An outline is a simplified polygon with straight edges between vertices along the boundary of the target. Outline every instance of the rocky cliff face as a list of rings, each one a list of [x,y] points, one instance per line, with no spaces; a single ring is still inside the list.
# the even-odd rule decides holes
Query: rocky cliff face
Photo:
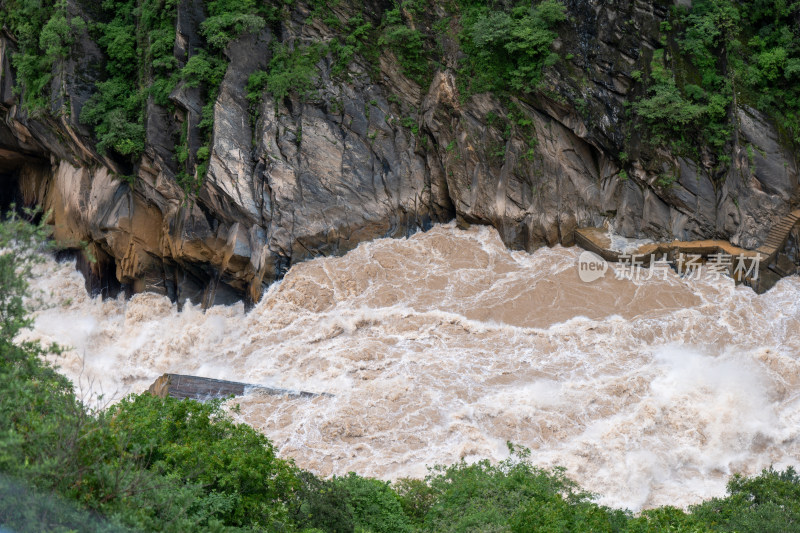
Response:
[[[296,93],[276,102],[267,90],[254,109],[247,97],[247,77],[270,64],[274,41],[292,44],[330,40],[333,30],[309,17],[309,7],[298,3],[279,27],[244,35],[230,43],[224,53],[229,62],[214,107],[214,123],[207,174],[197,194],[188,198],[176,181],[175,145],[179,130],[188,125],[188,144],[199,146],[197,130],[202,104],[196,90],[180,86],[170,95],[171,109],[147,102],[145,152],[131,168],[98,152],[91,133],[77,118],[101,75],[102,51],[84,32],[69,58],[54,66],[50,112],[31,117],[19,104],[10,58],[16,44],[7,32],[0,40],[0,113],[0,186],[5,204],[16,198],[51,209],[56,237],[68,248],[85,242],[99,261],[91,266],[100,285],[117,280],[134,290],[157,290],[179,299],[189,298],[209,304],[245,296],[256,301],[266,284],[280,277],[292,263],[321,255],[340,254],[373,237],[402,236],[447,219],[495,226],[509,247],[531,250],[544,245],[571,244],[574,228],[609,223],[623,236],[665,239],[722,238],[749,249],[762,243],[771,225],[800,201],[797,153],[763,114],[745,106],[734,108],[736,129],[731,168],[722,180],[710,161],[695,161],[643,145],[628,124],[626,104],[643,93],[631,74],[650,61],[670,6],[669,2],[569,0],[568,16],[553,46],[563,59],[545,71],[545,80],[536,93],[503,101],[489,93],[464,97],[454,76],[460,53],[455,28],[442,39],[443,61],[423,87],[403,74],[394,54],[382,50],[377,69],[358,58],[349,65],[346,80],[333,75],[331,55],[321,57],[314,95],[301,99]],[[204,16],[201,2],[182,0],[178,7],[175,56],[184,62],[198,45],[198,27]],[[378,23],[389,5],[366,3],[363,16]],[[339,2],[332,13],[343,21],[357,12],[348,2]],[[508,119],[510,105],[526,118],[524,132]],[[78,4],[68,3],[71,14],[90,18]],[[667,172],[678,179],[667,186],[658,179]],[[133,181],[116,177],[132,173]]]

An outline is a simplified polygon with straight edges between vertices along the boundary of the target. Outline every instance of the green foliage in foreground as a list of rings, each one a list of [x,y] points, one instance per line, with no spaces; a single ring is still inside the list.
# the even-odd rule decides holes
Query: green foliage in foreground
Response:
[[[559,469],[547,470],[533,466],[529,451],[510,446],[511,458],[496,464],[485,461],[434,467],[425,479],[404,479],[393,484],[352,474],[323,480],[277,456],[268,439],[248,426],[234,423],[216,402],[160,399],[147,394],[129,396],[107,410],[91,410],[75,395],[71,383],[41,358],[57,349],[32,342],[12,342],[17,333],[31,324],[24,300],[29,294],[27,282],[45,235],[44,229],[13,217],[0,223],[0,487],[0,524],[18,531],[226,531],[403,533],[408,532],[628,532],[632,533],[736,531],[742,533],[800,531],[800,477],[790,468],[784,471],[766,470],[755,478],[732,477],[727,497],[714,499],[686,511],[665,506],[638,514],[599,506]]]

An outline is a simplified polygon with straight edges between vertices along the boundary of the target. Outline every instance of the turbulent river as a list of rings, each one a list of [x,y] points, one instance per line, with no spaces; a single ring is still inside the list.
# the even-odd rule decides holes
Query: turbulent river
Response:
[[[686,281],[669,272],[665,279],[635,282],[615,279],[611,272],[593,283],[582,283],[577,274],[578,248],[543,248],[531,254],[506,250],[495,230],[484,227],[463,231],[446,224],[407,239],[366,242],[343,257],[317,259],[293,266],[282,282],[273,285],[255,309],[246,314],[241,305],[203,310],[187,304],[180,312],[166,297],[141,293],[127,301],[90,299],[73,264],[47,263],[34,283],[43,299],[31,336],[72,347],[55,361],[88,401],[109,401],[146,389],[162,372],[182,373],[335,394],[311,399],[253,395],[235,400],[242,408],[236,417],[266,433],[284,456],[323,476],[351,471],[387,479],[425,475],[427,465],[507,457],[506,440],[531,448],[535,464],[562,467],[586,489],[601,495],[599,502],[635,510],[665,504],[684,506],[722,493],[731,473],[756,474],[764,467],[797,464],[800,458],[800,278],[787,278],[762,296],[727,279]]]

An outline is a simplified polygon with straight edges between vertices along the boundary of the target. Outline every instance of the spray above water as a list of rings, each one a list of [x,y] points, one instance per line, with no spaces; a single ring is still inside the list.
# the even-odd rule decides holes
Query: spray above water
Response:
[[[283,454],[324,476],[354,471],[388,479],[426,474],[426,465],[489,457],[497,461],[507,456],[506,440],[532,448],[534,461],[543,466],[562,465],[586,489],[602,495],[601,503],[637,509],[666,504],[684,506],[722,493],[730,473],[757,474],[762,467],[796,464],[800,449],[800,279],[787,278],[761,297],[727,279],[686,281],[674,276],[638,282],[615,279],[608,274],[584,284],[576,267],[581,250],[556,247],[531,254],[506,250],[494,229],[477,227],[465,232],[447,224],[404,240],[379,240],[363,244],[343,257],[318,259],[293,266],[282,282],[272,285],[256,308],[246,315],[241,305],[203,310],[187,304],[181,312],[163,296],[142,293],[127,301],[90,299],[85,293],[81,276],[68,264],[49,263],[35,282],[50,304],[37,312],[35,329],[27,336],[73,347],[56,361],[79,389],[113,399],[146,389],[161,373],[174,372],[334,394],[333,398],[293,399],[255,394],[238,399],[241,419],[265,432]]]

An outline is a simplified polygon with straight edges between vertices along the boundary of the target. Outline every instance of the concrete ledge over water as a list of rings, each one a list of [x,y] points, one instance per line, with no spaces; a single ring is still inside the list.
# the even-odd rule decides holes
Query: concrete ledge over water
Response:
[[[168,396],[180,399],[192,399],[201,401],[218,398],[226,398],[232,396],[240,396],[254,392],[282,396],[312,398],[319,396],[334,396],[328,393],[318,393],[277,388],[204,377],[166,373],[160,377],[149,387],[148,391],[156,396],[163,398]]]

